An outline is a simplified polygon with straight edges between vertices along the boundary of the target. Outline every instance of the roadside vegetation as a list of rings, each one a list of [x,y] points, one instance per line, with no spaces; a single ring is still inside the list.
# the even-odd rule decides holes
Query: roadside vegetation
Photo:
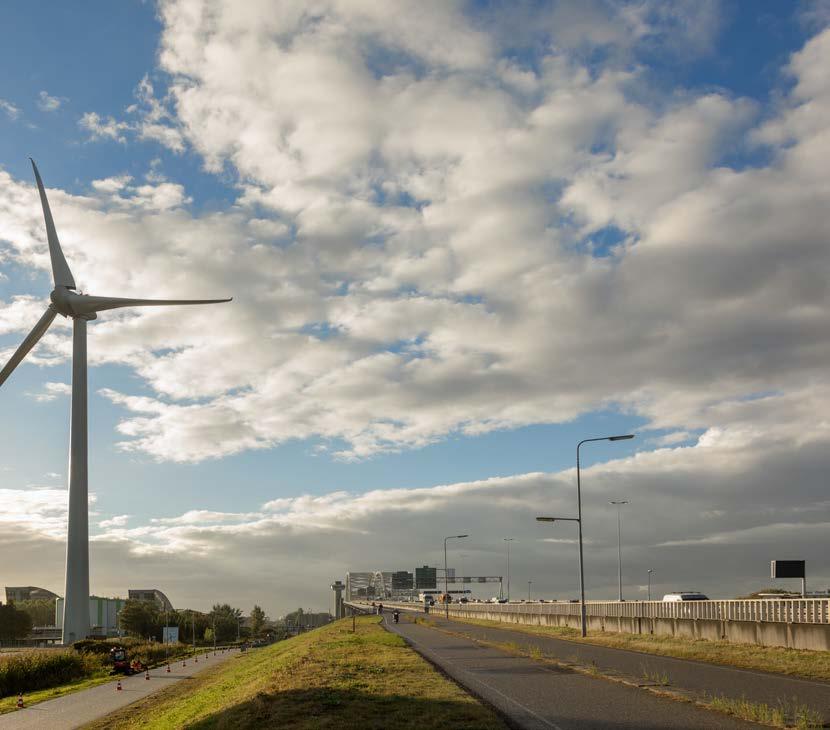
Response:
[[[357,618],[355,634],[349,618],[235,658],[188,681],[176,684],[150,700],[141,701],[90,726],[94,728],[196,728],[203,730],[222,727],[245,728],[275,727],[308,730],[323,728],[366,730],[395,727],[421,730],[468,727],[480,730],[502,730],[506,727],[496,714],[442,675],[406,645],[401,638],[384,630],[375,615]]]
[[[118,640],[96,641],[88,640],[76,643],[74,649],[36,649],[5,654],[0,654],[0,714],[15,709],[18,692],[24,694],[28,705],[111,680],[110,672],[109,651],[113,646],[120,645],[127,647],[130,658],[139,660],[143,665],[152,666],[190,654],[193,648],[185,644],[165,645],[130,638],[123,638]]]
[[[704,704],[712,709],[746,720],[781,728],[796,728],[800,730],[825,727],[820,714],[805,705],[801,705],[797,701],[787,702],[779,702],[775,705],[750,701],[744,698],[736,699],[723,696],[707,697]]]
[[[588,631],[588,638],[582,639],[579,630],[567,627],[534,626],[487,620],[454,618],[455,621],[561,639],[709,663],[782,674],[830,682],[830,652],[771,647],[678,637]]]

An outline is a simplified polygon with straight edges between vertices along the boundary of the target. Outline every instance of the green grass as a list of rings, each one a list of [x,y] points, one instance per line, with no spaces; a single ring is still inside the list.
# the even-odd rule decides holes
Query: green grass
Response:
[[[403,639],[380,628],[378,616],[358,617],[356,634],[351,631],[351,618],[243,655],[173,686],[150,699],[142,700],[89,727],[98,728],[168,728],[249,728],[272,727],[301,730],[324,728],[367,730],[395,727],[422,730],[432,728],[467,727],[479,730],[502,730],[506,727],[494,713],[441,674],[406,645]]]
[[[793,728],[804,729],[824,727],[821,715],[796,701],[790,703],[780,702],[775,706],[764,703],[750,701],[745,698],[737,699],[717,696],[707,698],[706,705],[712,709],[750,721],[782,728]]]
[[[826,681],[830,681],[830,652],[771,647],[678,637],[600,632],[590,632],[584,640],[576,628],[535,626],[487,620],[454,618],[457,622],[521,632],[533,635],[549,637],[678,658]]]

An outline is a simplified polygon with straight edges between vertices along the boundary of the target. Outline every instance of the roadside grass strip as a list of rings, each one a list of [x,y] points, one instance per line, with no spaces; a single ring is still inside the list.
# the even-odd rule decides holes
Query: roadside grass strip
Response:
[[[801,704],[796,700],[788,701],[780,701],[775,705],[750,701],[744,698],[739,699],[729,698],[722,696],[715,696],[706,698],[705,703],[713,709],[746,720],[781,728],[793,728],[804,729],[825,727],[820,715],[806,706]]]
[[[804,650],[731,643],[722,641],[651,635],[625,634],[589,631],[588,638],[582,639],[579,630],[568,627],[552,627],[525,625],[517,623],[452,617],[457,622],[510,630],[534,635],[603,646],[739,668],[830,682],[830,651]]]
[[[430,728],[467,727],[482,730],[505,730],[506,726],[495,713],[435,669],[398,636],[384,630],[375,615],[356,618],[356,633],[352,632],[352,618],[250,652],[135,703],[87,727],[94,728],[199,728],[250,728],[273,727],[307,730],[322,728],[356,729],[406,728],[425,730]]]

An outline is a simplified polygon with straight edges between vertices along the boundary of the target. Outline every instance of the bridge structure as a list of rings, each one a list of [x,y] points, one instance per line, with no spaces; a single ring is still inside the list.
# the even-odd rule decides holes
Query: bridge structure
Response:
[[[830,598],[810,599],[755,599],[690,601],[686,602],[650,601],[586,601],[586,623],[589,630],[623,633],[665,635],[812,650],[830,650]],[[580,604],[576,602],[523,602],[507,603],[453,603],[441,608],[442,613],[446,610],[450,618],[467,619],[483,619],[516,624],[580,628]],[[409,612],[424,612],[424,607],[418,602],[385,602],[383,606]],[[365,612],[368,604],[364,601],[350,601],[345,604],[348,609]]]

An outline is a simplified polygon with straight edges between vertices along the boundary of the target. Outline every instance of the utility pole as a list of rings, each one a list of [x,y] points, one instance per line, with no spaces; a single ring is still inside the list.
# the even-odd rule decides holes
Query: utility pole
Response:
[[[633,434],[584,439],[577,444],[576,451],[577,501],[578,510],[577,517],[537,517],[536,521],[545,522],[567,521],[576,522],[578,527],[580,594],[580,612],[581,634],[583,638],[587,635],[587,622],[585,600],[585,586],[583,550],[582,511],[581,492],[580,448],[584,443],[599,441],[609,441],[613,442],[635,438]]]
[[[508,604],[510,601],[510,543],[515,539],[506,537],[502,539],[507,543],[507,598]]]
[[[619,588],[618,599],[621,603],[623,600],[622,583],[622,571],[621,548],[621,506],[630,503],[626,500],[613,500],[608,503],[617,506],[618,530],[618,578]]]
[[[448,609],[449,607],[448,577],[447,556],[447,541],[450,539],[461,539],[469,536],[465,534],[461,535],[449,536],[444,538],[444,561],[445,591],[445,615],[448,620],[449,616]]]

